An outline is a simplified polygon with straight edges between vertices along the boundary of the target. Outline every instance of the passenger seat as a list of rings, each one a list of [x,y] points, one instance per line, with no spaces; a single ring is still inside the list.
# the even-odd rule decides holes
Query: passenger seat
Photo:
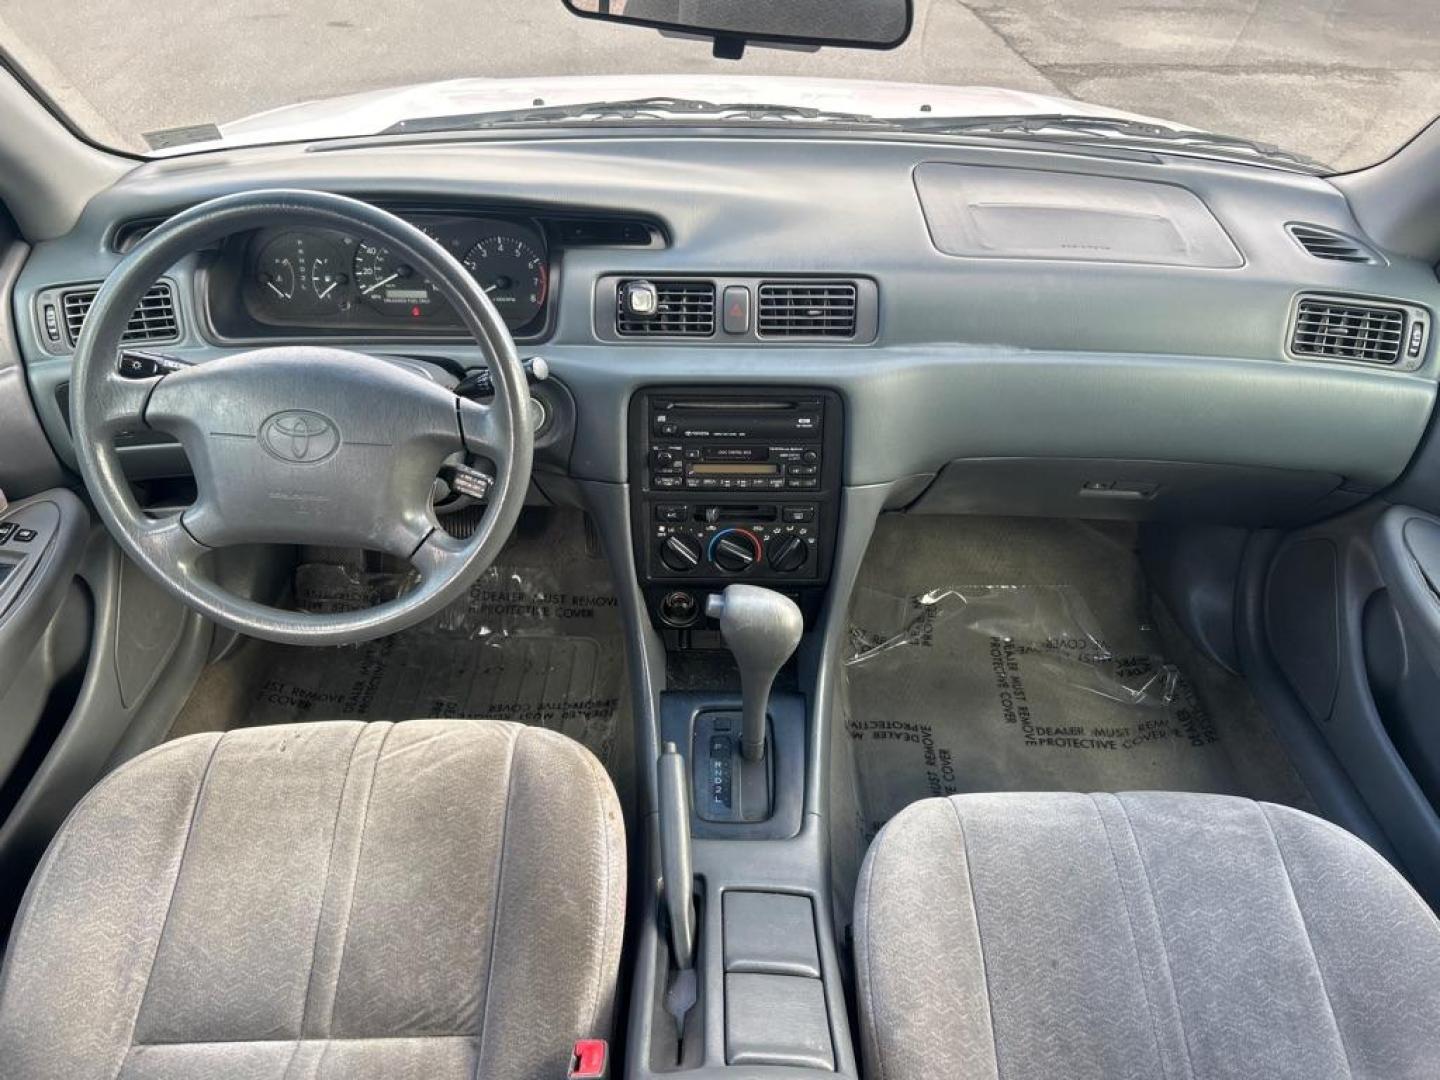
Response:
[[[1067,793],[962,795],[911,804],[881,831],[862,868],[856,915],[857,968],[868,1080],[1170,1080],[1440,1077],[1440,922],[1399,874],[1357,838],[1305,812],[1232,797],[1154,792],[1093,795]]]

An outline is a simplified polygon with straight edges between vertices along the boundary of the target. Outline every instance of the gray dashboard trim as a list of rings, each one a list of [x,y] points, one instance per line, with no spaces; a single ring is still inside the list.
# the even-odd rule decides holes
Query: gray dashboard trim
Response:
[[[1432,122],[1391,157],[1367,168],[1333,179],[1334,186],[1345,194],[1366,234],[1388,250],[1428,262],[1440,259],[1440,185],[1435,182],[1440,166],[1440,119]]]
[[[1340,190],[1322,178],[1197,159],[1136,159],[1051,153],[1036,148],[863,140],[676,135],[668,138],[577,135],[566,139],[364,145],[310,153],[303,147],[260,147],[147,163],[96,197],[68,237],[35,247],[13,299],[23,312],[33,292],[57,281],[102,278],[117,260],[103,242],[114,221],[161,215],[217,194],[269,184],[318,187],[385,200],[470,199],[496,212],[507,205],[643,215],[662,224],[672,241],[667,249],[578,249],[567,253],[554,286],[558,304],[553,336],[538,347],[579,403],[572,475],[613,483],[625,480],[624,411],[635,388],[652,383],[775,383],[835,386],[848,400],[847,484],[877,483],[935,470],[954,458],[1003,456],[1137,458],[1334,473],[1356,490],[1374,490],[1399,476],[1422,438],[1434,405],[1437,358],[1433,339],[1414,373],[1290,360],[1284,350],[1289,313],[1297,291],[1388,297],[1431,310],[1440,308],[1440,286],[1429,264],[1387,250],[1388,265],[1339,264],[1310,257],[1284,230],[1295,219],[1353,234],[1361,231]],[[1024,167],[1060,184],[1077,175],[1158,181],[1187,188],[1208,207],[1246,262],[1233,269],[945,255],[934,248],[915,190],[912,172],[921,163]],[[593,286],[606,275],[693,275],[699,269],[717,276],[865,274],[879,284],[878,336],[874,346],[842,348],[771,344],[718,349],[657,342],[601,343],[593,323]],[[17,326],[48,432],[64,446],[52,395],[68,361],[42,358],[32,324]],[[215,348],[193,334],[176,350],[200,360]],[[406,349],[465,358],[452,343]]]
[[[88,201],[134,166],[132,161],[102,152],[80,140],[6,69],[0,66],[0,116],[4,116],[5,136],[0,141],[0,201],[11,211],[27,240],[36,241],[64,235],[74,227]]]
[[[1362,489],[1389,484],[1405,467],[1432,411],[1437,387],[1427,378],[1335,366],[1287,364],[1239,359],[1046,352],[958,346],[917,346],[867,350],[838,357],[820,350],[793,350],[778,360],[773,350],[728,350],[723,380],[751,384],[812,384],[834,387],[844,395],[847,419],[846,485],[877,484],[936,469],[955,458],[1000,456],[1132,458],[1331,472]],[[632,391],[650,383],[721,381],[704,373],[712,355],[703,349],[666,349],[663,354],[617,348],[547,349],[553,370],[586,406],[570,465],[575,475],[614,481],[624,478],[624,415]]]
[[[63,478],[61,467],[37,419],[26,378],[26,370],[17,346],[18,336],[11,318],[11,310],[0,303],[0,490],[13,500],[59,485]],[[21,241],[5,235],[5,228],[0,225],[0,244],[4,249],[0,256],[0,296],[13,290],[30,249]]]
[[[639,348],[618,345],[545,347],[553,378],[566,386],[579,406],[569,470],[575,478],[623,484],[627,478],[626,417],[631,397],[640,387],[657,384],[817,385],[835,388],[846,398],[846,485],[878,484],[937,470],[956,458],[995,457],[1144,459],[1336,474],[1351,490],[1372,491],[1395,481],[1409,462],[1434,406],[1437,385],[1427,377],[1349,366],[1209,357],[1047,352],[946,345],[839,350],[827,349],[730,348],[719,363],[714,348]],[[69,362],[54,357],[30,369],[41,414],[51,435],[69,449],[54,389],[69,376]],[[415,357],[432,353],[479,362],[478,351],[431,345],[406,350]],[[222,350],[190,350],[191,357],[224,355]],[[157,448],[135,448],[136,464]]]

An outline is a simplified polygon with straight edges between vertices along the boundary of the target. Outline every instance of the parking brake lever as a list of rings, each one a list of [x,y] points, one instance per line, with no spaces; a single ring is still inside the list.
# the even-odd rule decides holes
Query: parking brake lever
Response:
[[[666,742],[658,761],[659,831],[664,897],[668,917],[671,951],[676,973],[666,993],[666,1007],[676,1022],[678,1036],[683,1039],[685,1018],[698,997],[694,964],[697,927],[693,891],[693,871],[689,812],[690,796],[685,760],[673,742]]]

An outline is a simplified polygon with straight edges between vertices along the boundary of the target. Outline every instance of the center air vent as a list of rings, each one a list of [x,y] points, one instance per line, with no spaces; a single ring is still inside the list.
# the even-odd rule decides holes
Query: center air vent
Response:
[[[1364,245],[1340,232],[1309,224],[1293,223],[1286,227],[1289,233],[1308,253],[1317,258],[1332,261],[1366,264],[1375,264],[1381,260]]]
[[[1302,297],[1297,304],[1290,340],[1290,351],[1296,357],[1355,361],[1388,365],[1396,364],[1404,354],[1418,358],[1424,339],[1424,323],[1417,320],[1407,338],[1407,313],[1404,308],[1351,301],[1336,298]]]
[[[852,338],[856,331],[857,291],[854,282],[800,282],[772,283],[760,284],[756,329],[760,337]]]
[[[713,280],[643,279],[652,284],[655,292],[654,312],[649,314],[636,314],[624,300],[630,280],[620,282],[617,288],[615,327],[617,335],[629,337],[711,337],[715,330],[715,308],[716,288]]]
[[[166,282],[158,282],[148,290],[133,313],[121,338],[123,342],[154,342],[175,340],[180,334],[171,285]],[[99,286],[87,286],[63,291],[61,301],[66,335],[69,345],[73,347],[79,336],[85,319],[99,290]]]

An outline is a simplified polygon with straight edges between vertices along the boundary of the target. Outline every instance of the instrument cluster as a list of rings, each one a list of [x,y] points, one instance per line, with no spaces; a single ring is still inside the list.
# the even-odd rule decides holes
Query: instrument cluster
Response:
[[[457,332],[460,318],[434,285],[391,248],[329,230],[288,228],[255,232],[245,243],[238,283],[244,311],[259,333],[274,329],[326,334],[383,331],[402,333]],[[458,259],[484,289],[516,337],[534,336],[544,330],[550,289],[550,261],[544,231],[532,221],[455,215],[404,215]]]

